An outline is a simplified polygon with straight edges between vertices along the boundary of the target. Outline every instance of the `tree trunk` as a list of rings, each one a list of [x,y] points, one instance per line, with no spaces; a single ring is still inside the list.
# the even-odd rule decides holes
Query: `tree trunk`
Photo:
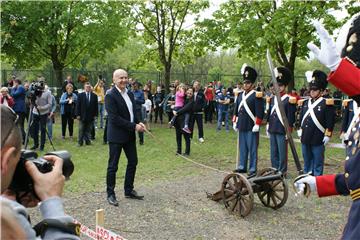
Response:
[[[56,69],[54,66],[55,77],[57,85],[61,87],[63,83],[64,79],[63,78],[63,68],[59,69]]]
[[[288,87],[288,92],[289,92],[293,91],[291,90],[294,89],[295,84],[294,80],[295,82],[294,69],[294,64],[292,63],[291,62],[289,67],[288,65],[288,67],[293,77],[291,81],[289,82]]]
[[[53,58],[52,60],[54,72],[55,72],[56,85],[60,87],[62,86],[64,80],[63,78],[63,74],[64,64],[62,64],[59,60],[55,58],[55,59]]]
[[[171,64],[167,63],[168,64],[165,64],[164,76],[164,80],[166,93],[169,93],[170,80],[171,76]]]

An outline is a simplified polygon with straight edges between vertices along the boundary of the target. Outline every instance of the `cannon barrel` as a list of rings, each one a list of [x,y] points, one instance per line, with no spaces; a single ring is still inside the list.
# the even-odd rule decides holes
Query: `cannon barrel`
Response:
[[[248,180],[253,183],[258,184],[259,184],[270,181],[277,180],[281,180],[283,177],[284,176],[280,173],[276,174],[267,176],[262,176],[256,177],[249,179]]]

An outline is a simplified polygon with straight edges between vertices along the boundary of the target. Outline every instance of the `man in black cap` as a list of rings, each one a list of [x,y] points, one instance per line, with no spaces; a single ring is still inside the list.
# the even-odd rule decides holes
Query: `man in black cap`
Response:
[[[323,72],[319,70],[316,70],[311,74],[307,72],[307,77],[311,76],[309,83],[310,93],[310,99],[304,100],[299,100],[298,104],[301,108],[300,113],[300,120],[301,126],[298,134],[301,139],[302,147],[302,152],[304,160],[304,172],[309,173],[315,176],[323,175],[324,157],[325,146],[329,141],[334,127],[335,119],[334,99],[326,99],[322,97],[322,92],[327,88],[327,75]]]
[[[247,166],[248,158],[250,158],[249,174],[252,175],[256,173],[257,169],[257,151],[259,139],[259,130],[262,120],[264,112],[263,96],[262,92],[258,92],[254,90],[255,85],[254,84],[257,77],[257,73],[255,69],[244,64],[241,70],[243,77],[243,87],[244,91],[240,93],[237,98],[234,110],[233,123],[233,127],[235,131],[238,131],[238,145],[239,151],[237,168],[234,172],[247,173]]]
[[[268,123],[266,127],[267,132],[270,136],[271,163],[273,168],[277,169],[286,175],[287,169],[287,146],[286,133],[280,111],[279,107],[278,102],[275,96],[271,96],[266,98],[268,108],[267,113],[268,111],[267,121]],[[286,94],[286,88],[292,77],[290,70],[284,67],[278,67],[274,69],[274,70],[279,87],[282,105],[284,106],[285,113],[289,123],[290,129],[288,130],[292,131],[293,126],[295,122],[296,102],[297,102],[296,98]]]

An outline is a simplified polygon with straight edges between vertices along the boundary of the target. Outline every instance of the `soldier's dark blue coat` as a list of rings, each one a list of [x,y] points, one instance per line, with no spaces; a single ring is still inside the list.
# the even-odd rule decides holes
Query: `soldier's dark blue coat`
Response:
[[[243,104],[239,110],[239,106],[242,100],[245,96],[245,92],[241,92],[237,98],[234,110],[234,116],[238,117],[237,125],[238,131],[242,132],[243,131],[251,131],[254,125],[254,121],[253,120],[247,113]],[[260,125],[264,115],[264,101],[262,97],[262,92],[258,92],[254,91],[251,94],[249,91],[250,96],[246,99],[247,104],[249,108],[255,117],[256,118],[256,122],[259,126]]]
[[[311,145],[322,145],[323,141],[324,135],[331,136],[334,127],[335,121],[335,110],[333,104],[333,99],[322,99],[320,103],[314,108],[314,112],[318,120],[325,130],[325,134],[317,127],[312,119],[310,114],[307,115],[301,127],[302,131],[301,139],[301,143]],[[303,120],[304,116],[308,109],[308,101],[314,102],[316,100],[310,99],[304,100],[299,100],[299,106],[301,107],[300,112],[300,125]]]
[[[351,195],[353,202],[350,209],[347,223],[343,231],[343,239],[359,239],[360,235],[360,170],[359,172],[360,166],[360,126],[360,122],[358,118],[355,126],[352,128],[347,147],[348,154],[344,165],[345,173],[331,175],[327,175],[316,177],[316,181],[319,197],[327,196],[339,194],[344,195]]]
[[[354,101],[350,99],[347,99],[343,101],[342,121],[341,132],[345,133],[348,129],[351,122],[354,116]],[[355,104],[357,105],[356,102]]]
[[[275,104],[275,96],[270,97],[266,100],[269,101],[269,105],[267,122],[269,123],[269,127],[268,131],[269,133],[282,134],[286,134],[285,129],[281,122],[280,121],[279,117],[275,109],[271,114],[271,110]],[[296,102],[296,98],[289,96],[282,101],[282,102],[289,124],[289,125],[292,129],[295,122]]]

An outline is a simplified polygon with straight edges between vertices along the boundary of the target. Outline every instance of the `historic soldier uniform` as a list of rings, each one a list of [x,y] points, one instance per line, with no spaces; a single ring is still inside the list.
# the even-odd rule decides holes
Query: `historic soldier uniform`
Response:
[[[343,141],[344,144],[348,144],[349,136],[351,132],[352,126],[354,124],[360,113],[360,108],[356,102],[357,101],[355,101],[351,99],[347,99],[343,100],[343,107],[342,122],[341,133],[340,137]],[[351,148],[347,148],[345,153],[349,154],[349,149]]]
[[[250,158],[249,174],[251,175],[256,173],[257,169],[257,151],[259,139],[259,128],[263,118],[264,111],[263,94],[254,90],[254,83],[257,77],[257,73],[255,69],[245,65],[242,69],[242,72],[245,91],[241,92],[237,98],[234,110],[233,125],[234,130],[238,130],[239,159],[237,169],[234,171],[242,173],[247,172],[247,166],[248,158]]]
[[[267,122],[268,120],[267,131],[270,136],[271,163],[273,168],[277,169],[285,174],[287,171],[287,146],[286,133],[277,100],[276,96],[272,96],[266,98],[268,109]],[[292,77],[291,72],[287,68],[279,67],[274,70],[276,77],[279,86],[284,86],[283,91],[280,93],[282,105],[284,106],[285,113],[289,123],[290,129],[289,130],[291,131],[295,122],[296,102],[296,98],[291,96],[286,93],[285,89]]]
[[[334,99],[325,99],[321,96],[317,98],[312,98],[305,100],[299,100],[299,106],[301,107],[300,114],[301,133],[300,134],[302,146],[302,152],[304,160],[304,173],[310,173],[315,176],[323,175],[324,156],[325,146],[330,139],[333,129],[335,121]],[[312,80],[309,85],[311,90],[318,90],[323,91],[327,85],[327,76],[323,71],[315,70],[312,75]]]
[[[360,233],[360,223],[359,219],[360,213],[360,153],[359,149],[360,145],[360,125],[359,114],[356,119],[350,127],[350,133],[347,147],[349,152],[345,158],[344,169],[343,173],[315,177],[309,176],[299,179],[294,184],[300,191],[306,184],[321,197],[335,195],[350,195],[353,202],[350,209],[347,223],[343,231],[342,239],[359,239]],[[359,14],[350,19],[350,24],[344,26],[350,26],[347,37],[345,38],[346,42],[342,53],[342,57],[332,70],[328,78],[329,82],[333,84],[343,92],[349,96],[360,106],[360,19]],[[324,28],[318,25],[317,32],[322,32],[321,43],[327,45],[320,50],[321,56],[327,56],[335,51],[328,44],[329,43],[322,40],[326,38],[326,40],[331,39]]]

